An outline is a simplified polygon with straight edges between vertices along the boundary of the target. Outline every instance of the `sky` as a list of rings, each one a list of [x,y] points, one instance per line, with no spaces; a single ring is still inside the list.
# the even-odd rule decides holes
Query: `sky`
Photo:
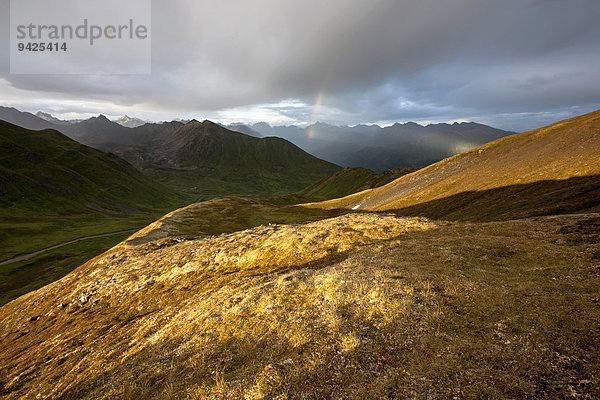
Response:
[[[224,123],[265,121],[273,125],[310,124],[317,121],[346,125],[416,121],[422,123],[473,121],[515,131],[531,129],[600,108],[600,0],[585,0],[243,0],[235,1],[151,0],[152,74],[140,75],[21,75],[9,73],[9,0],[0,0],[0,45],[3,50],[0,62],[0,104],[28,111],[45,111],[66,119],[104,114],[114,118],[125,114],[153,121],[179,119],[209,119]]]

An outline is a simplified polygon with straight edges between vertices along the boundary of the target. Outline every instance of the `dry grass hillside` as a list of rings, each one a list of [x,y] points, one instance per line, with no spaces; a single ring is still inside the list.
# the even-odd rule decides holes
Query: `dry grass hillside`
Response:
[[[170,236],[135,245],[125,242],[89,262],[62,279],[0,308],[0,385],[4,398],[114,399],[118,398],[278,399],[367,398],[596,398],[600,395],[600,307],[600,215],[563,216],[490,223],[441,223],[419,218],[407,218],[378,214],[352,214],[306,224],[262,226],[230,234],[197,238]]]
[[[501,219],[569,212],[600,211],[600,110],[585,115],[556,123],[546,127],[505,137],[472,150],[444,160],[398,179],[384,186],[345,197],[306,206],[326,209],[343,208],[377,211],[395,210],[406,215],[426,215],[436,218],[459,219]]]
[[[383,187],[338,200],[301,207],[288,206],[303,196],[299,195],[215,199],[176,210],[52,284],[18,298],[0,308],[0,394],[1,398],[120,399],[595,399],[600,398],[600,213],[588,212],[598,207],[600,168],[597,161],[600,116],[597,112],[537,130],[508,137],[403,177]],[[362,211],[366,208],[449,218],[453,221]],[[342,209],[360,204],[360,213]]]

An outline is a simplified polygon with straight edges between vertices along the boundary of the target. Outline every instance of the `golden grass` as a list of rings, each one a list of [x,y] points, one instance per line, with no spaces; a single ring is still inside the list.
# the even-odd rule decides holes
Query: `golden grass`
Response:
[[[597,159],[600,152],[600,110],[554,124],[542,128],[505,137],[471,150],[446,159],[410,174],[401,177],[386,185],[341,198],[317,203],[303,204],[308,208],[331,209],[352,208],[360,204],[360,210],[381,211],[397,210],[469,191],[484,191],[519,184],[527,184],[547,180],[564,180],[569,178],[600,175],[600,164]]]
[[[168,238],[135,246],[123,244],[93,260],[60,281],[25,296],[0,309],[0,376],[4,397],[101,398],[291,399],[302,398],[560,398],[572,396],[598,397],[600,363],[597,298],[600,291],[600,267],[594,256],[600,247],[598,216],[576,216],[480,224],[438,223],[424,219],[372,214],[353,214],[303,225],[263,226],[236,233],[191,240]]]

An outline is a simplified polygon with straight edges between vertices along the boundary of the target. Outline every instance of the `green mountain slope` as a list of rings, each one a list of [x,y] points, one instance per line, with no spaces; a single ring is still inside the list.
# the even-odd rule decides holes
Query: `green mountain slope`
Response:
[[[402,176],[415,171],[415,168],[399,168],[388,170],[378,174],[371,170],[358,167],[348,167],[324,178],[299,192],[302,195],[319,198],[332,199],[344,196],[364,190],[373,188],[384,185]]]
[[[225,194],[246,194],[284,192],[295,192],[340,169],[340,167],[312,156],[284,139],[272,137],[258,138],[232,131],[209,121],[199,122],[194,120],[167,134],[160,140],[113,150],[118,154],[130,161],[151,176],[175,189],[203,196],[213,196]]]
[[[80,144],[54,130],[32,131],[0,120],[0,262],[11,260],[16,256],[25,255],[79,238],[140,228],[173,209],[186,204],[191,200],[152,180],[118,157]],[[0,302],[39,287],[63,276],[74,268],[123,239],[123,233],[70,245],[26,260],[0,264]]]
[[[170,206],[181,202],[182,198],[170,190],[146,177],[128,163],[112,154],[108,154],[80,144],[53,130],[32,131],[0,120],[0,215],[5,217],[26,214],[60,214],[97,211],[108,214],[129,213],[136,210],[153,209]]]

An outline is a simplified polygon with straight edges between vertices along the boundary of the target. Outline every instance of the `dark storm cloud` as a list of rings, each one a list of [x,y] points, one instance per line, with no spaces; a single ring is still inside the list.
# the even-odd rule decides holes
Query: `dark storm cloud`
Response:
[[[323,92],[322,108],[314,113],[319,119],[340,123],[352,123],[403,120],[448,120],[469,118],[489,121],[515,129],[532,127],[554,115],[561,117],[600,108],[600,26],[597,22],[600,6],[598,0],[527,0],[313,1],[286,1],[276,0],[201,2],[191,1],[153,1],[153,72],[151,76],[20,76],[7,74],[7,63],[3,62],[5,84],[0,90],[36,93],[40,96],[101,101],[124,107],[135,106],[169,114],[201,112],[210,115],[231,115],[231,110],[248,111],[261,107],[288,119],[305,121],[312,113],[310,106],[319,94]],[[280,103],[294,99],[306,105],[286,107]]]

